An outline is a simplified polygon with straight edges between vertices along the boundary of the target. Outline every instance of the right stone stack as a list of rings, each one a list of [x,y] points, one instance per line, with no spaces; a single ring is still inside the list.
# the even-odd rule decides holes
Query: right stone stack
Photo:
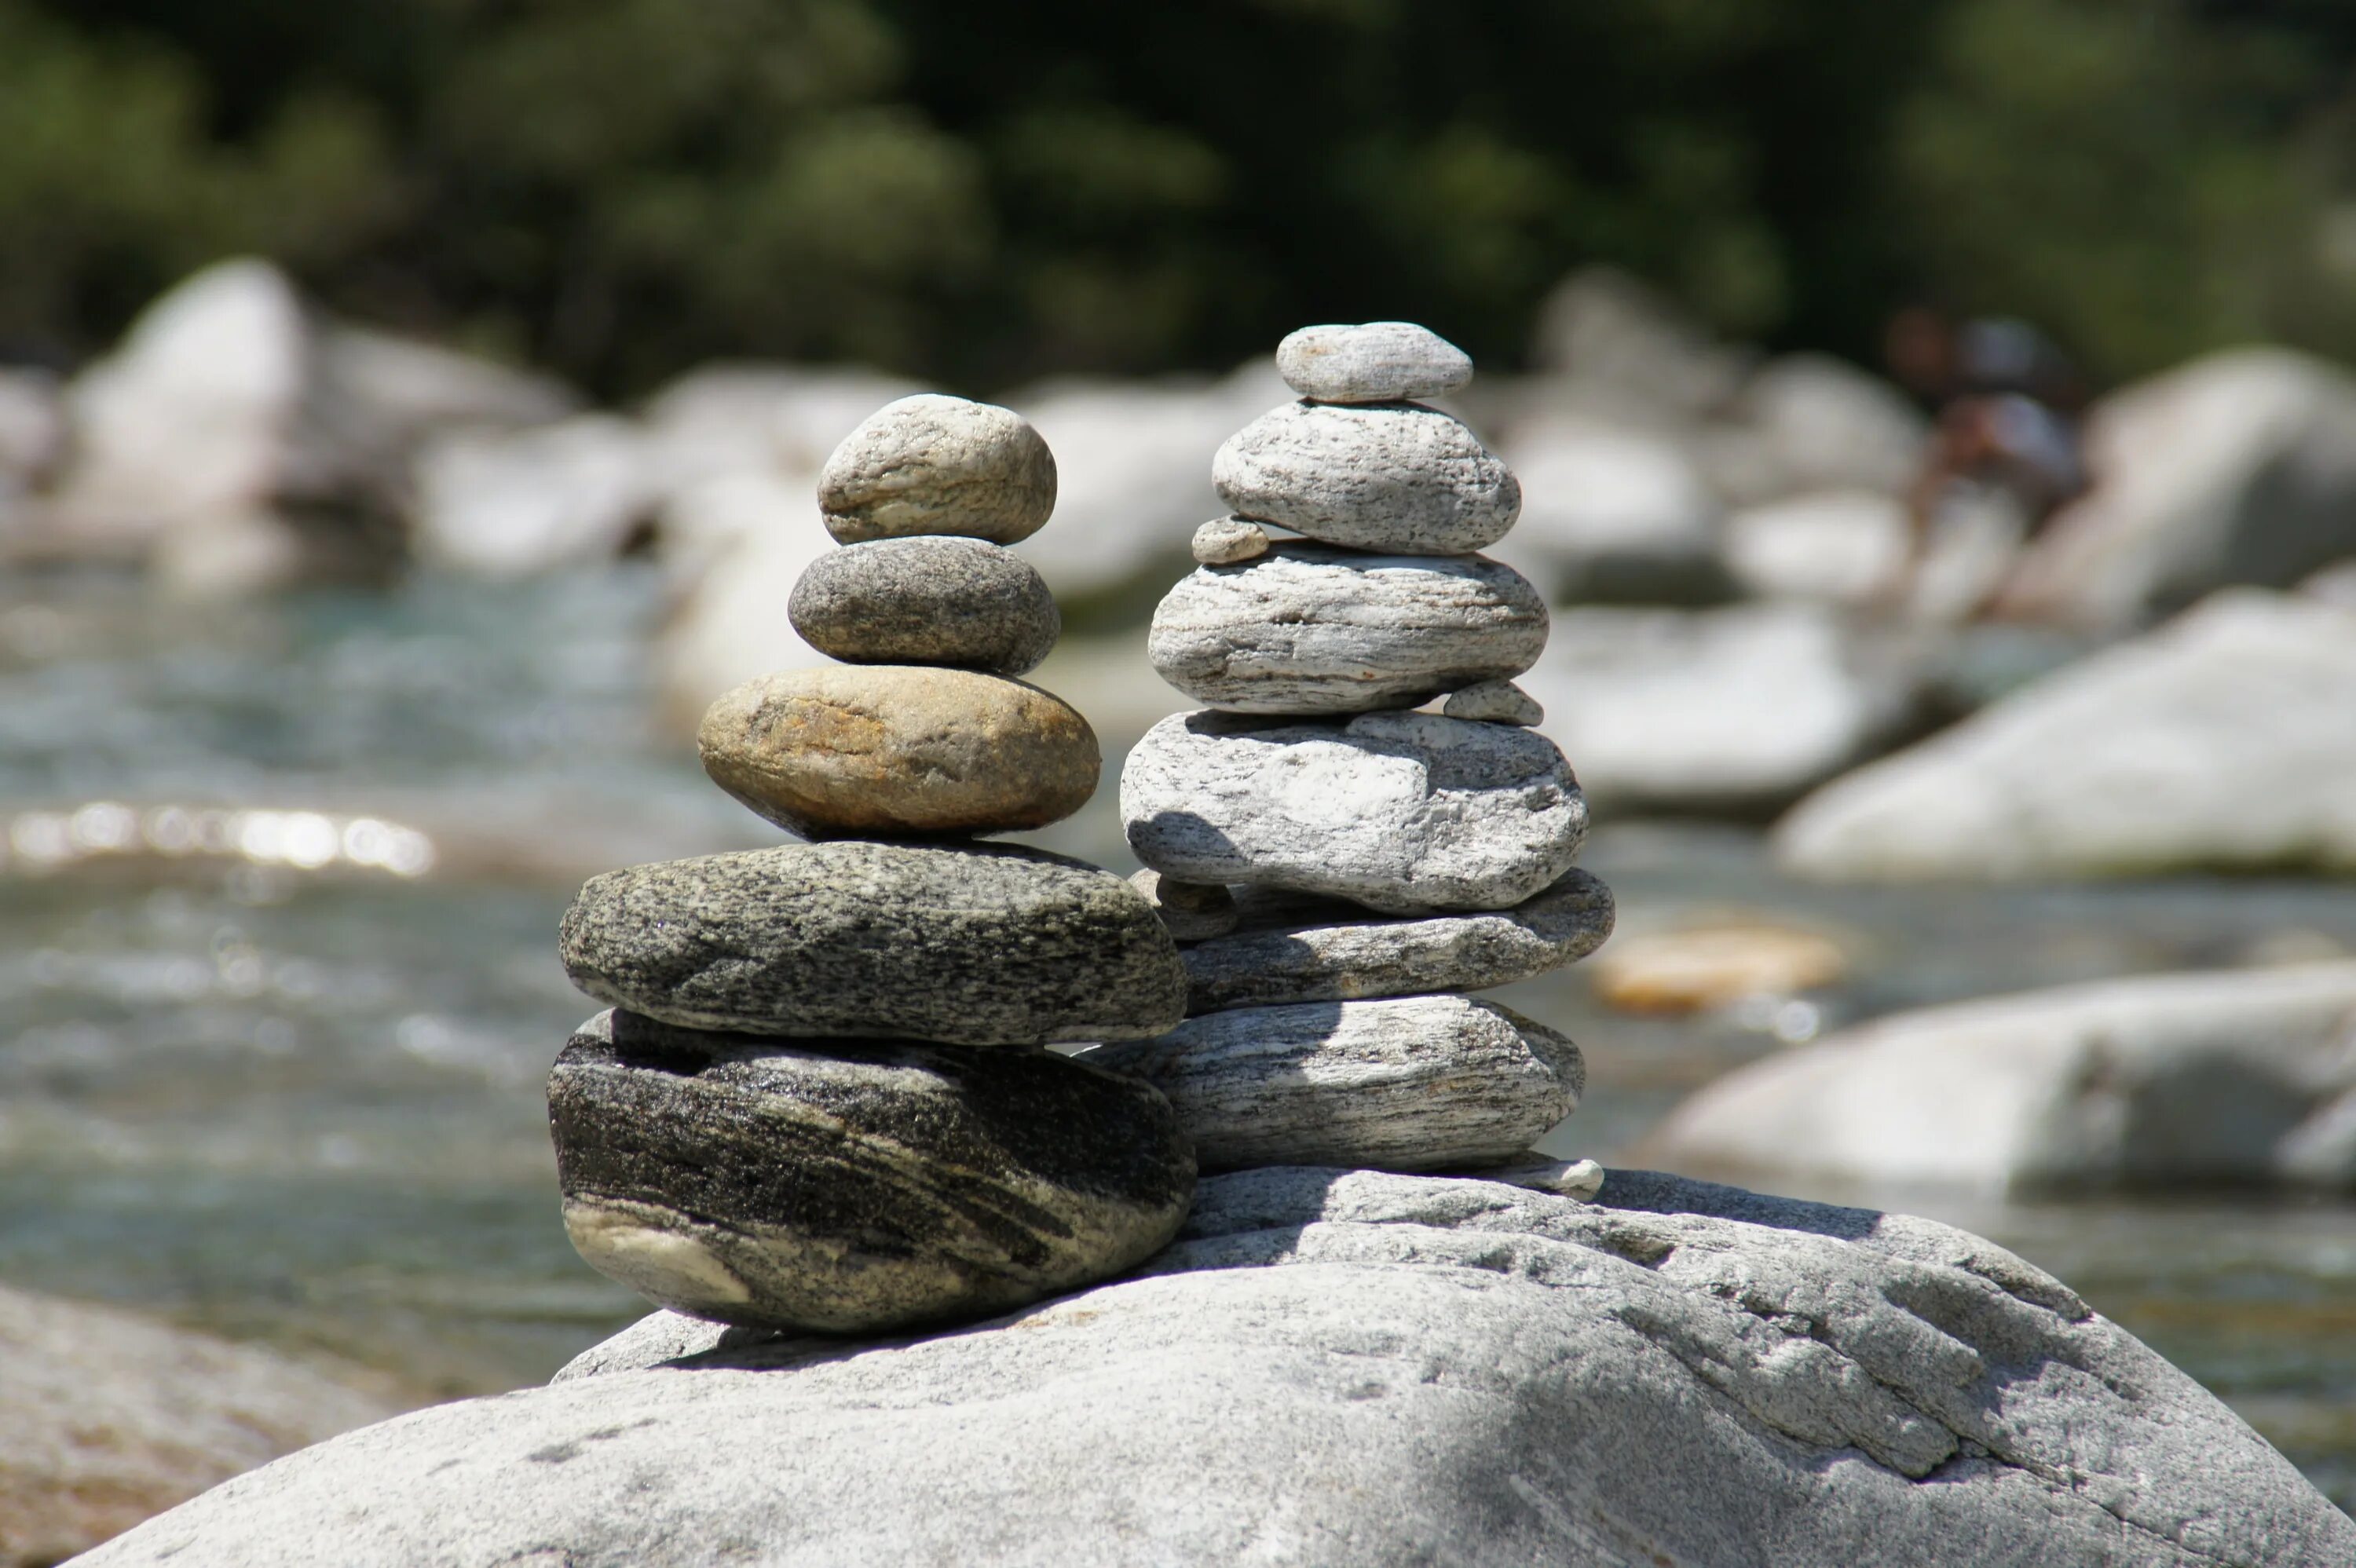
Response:
[[[1519,573],[1478,553],[1507,533],[1520,511],[1519,483],[1464,423],[1420,401],[1466,386],[1473,367],[1462,350],[1411,323],[1304,327],[1283,340],[1277,367],[1301,400],[1270,411],[1219,450],[1213,479],[1235,516],[1205,525],[1194,540],[1199,566],[1157,608],[1148,654],[1165,680],[1209,706],[1158,723],[1130,753],[1120,784],[1125,832],[1189,975],[1188,1022],[1159,1040],[1103,1046],[1087,1059],[1151,1078],[1175,1104],[1205,1170],[1284,1164],[1343,1165],[1406,1171],[1480,1168],[1514,1160],[1578,1104],[1584,1062],[1569,1040],[1509,1009],[1461,994],[1532,977],[1585,956],[1611,933],[1611,892],[1572,863],[1586,832],[1587,807],[1565,757],[1536,730],[1539,707],[1513,683],[1542,653],[1549,624],[1545,601]],[[1445,696],[1440,712],[1408,711]]]

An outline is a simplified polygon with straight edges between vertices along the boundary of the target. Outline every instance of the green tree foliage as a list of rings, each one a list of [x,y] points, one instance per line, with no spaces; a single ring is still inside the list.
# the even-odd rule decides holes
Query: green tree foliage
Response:
[[[2356,21],[2340,0],[1205,0],[1185,6],[1045,0],[1003,8],[934,0],[0,0],[0,344],[87,352],[155,289],[206,258],[240,249],[277,255],[335,305],[553,363],[605,392],[626,392],[712,356],[861,358],[976,389],[1055,369],[1225,366],[1302,319],[1426,318],[1494,363],[1517,358],[1546,289],[1571,267],[1607,261],[1655,279],[1727,331],[1870,355],[1882,316],[1913,296],[2032,316],[2114,377],[2250,335],[2356,350]]]

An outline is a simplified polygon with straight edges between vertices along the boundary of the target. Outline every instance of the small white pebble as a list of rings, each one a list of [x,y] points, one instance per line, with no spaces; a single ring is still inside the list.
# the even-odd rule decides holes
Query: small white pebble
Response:
[[[1231,517],[1203,524],[1193,536],[1191,548],[1194,560],[1205,565],[1233,564],[1256,558],[1267,552],[1270,545],[1269,535],[1257,523]]]
[[[1511,681],[1494,678],[1465,687],[1450,695],[1442,706],[1442,714],[1450,718],[1524,727],[1537,726],[1544,718],[1543,707]]]

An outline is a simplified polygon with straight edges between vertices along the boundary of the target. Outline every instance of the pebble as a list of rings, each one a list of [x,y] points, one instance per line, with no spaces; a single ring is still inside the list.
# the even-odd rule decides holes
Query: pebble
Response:
[[[564,914],[559,953],[575,985],[599,1000],[681,1026],[802,1038],[845,1036],[985,1046],[1152,1037],[1183,1019],[1185,979],[1172,940],[1149,904],[1119,876],[1065,857],[1012,846],[890,844],[848,840],[791,845],[628,868],[590,879]]]
[[[1533,978],[1580,959],[1601,946],[1612,931],[1615,904],[1608,887],[1587,871],[1574,868],[1546,891],[1507,911],[1400,921],[1368,920],[1365,912],[1335,900],[1305,920],[1279,901],[1282,923],[1260,925],[1249,898],[1239,906],[1238,931],[1181,950],[1189,978],[1189,1014],[1301,1002],[1351,1000],[1485,988]]]
[[[1455,719],[1534,728],[1543,720],[1545,711],[1539,703],[1511,680],[1493,679],[1477,682],[1451,693],[1441,709],[1443,715]]]
[[[1146,866],[1188,881],[1277,886],[1338,896],[1390,913],[1508,909],[1538,893],[1569,870],[1586,831],[1587,807],[1568,763],[1554,744],[1534,731],[1409,712],[1292,723],[1208,711],[1172,716],[1154,726],[1130,752],[1120,783],[1120,809],[1130,848]]]
[[[1513,1159],[1575,1109],[1584,1086],[1584,1063],[1577,1046],[1555,1031],[1494,1004],[1445,995],[1239,1009],[1205,1015],[1155,1040],[1099,1047],[1076,1059],[1138,1075],[1167,1094],[1205,1171],[1280,1165],[1333,1166],[1405,1171],[1472,1168]]]
[[[1087,801],[1097,786],[1101,765],[1098,739],[1083,716],[1052,694],[1017,681],[964,670],[898,666],[831,666],[761,676],[721,697],[707,711],[698,735],[704,769],[715,783],[760,816],[805,837],[969,835],[1033,828],[1066,817]]]
[[[1520,484],[1504,462],[1487,451],[1471,429],[1449,414],[1416,404],[1358,408],[1298,403],[1280,406],[1232,435],[1215,454],[1212,476],[1218,494],[1236,514],[1340,546],[1399,553],[1446,555],[1478,551],[1495,542],[1511,528],[1521,508]]]
[[[1222,936],[1235,930],[1238,922],[1237,903],[1229,889],[1220,884],[1191,884],[1165,878],[1151,869],[1139,871],[1130,879],[1132,885],[1153,905],[1174,941],[1184,943]]]
[[[1191,543],[1192,555],[1198,563],[1208,565],[1233,564],[1265,555],[1272,541],[1261,525],[1245,519],[1228,517],[1204,523],[1194,534]]]
[[[1287,384],[1304,398],[1325,403],[1359,404],[1424,399],[1461,389],[1473,379],[1473,362],[1462,350],[1420,325],[1403,322],[1376,322],[1355,325],[1305,325],[1285,336],[1276,353],[1276,368]]]
[[[1519,572],[1484,557],[1381,556],[1292,540],[1244,565],[1200,568],[1175,585],[1153,613],[1147,656],[1166,681],[1202,702],[1237,712],[1312,715],[1414,706],[1444,690],[1519,674],[1537,662],[1546,645],[1550,617],[1543,597]]]
[[[565,1228],[586,1262],[665,1307],[737,1326],[862,1334],[1001,1313],[1124,1271],[1166,1244],[1188,1211],[1195,1163],[1169,1104],[1151,1085],[1048,1052],[836,1041],[813,1049],[672,1026],[612,1010],[584,1024],[558,1057],[548,1085]]]
[[[810,645],[831,657],[857,664],[905,664],[956,667],[1013,677],[1036,667],[1053,648],[1060,633],[1060,614],[1054,597],[1035,568],[1000,546],[975,539],[924,536],[871,540],[821,555],[800,575],[787,608],[793,628]]]
[[[837,447],[820,474],[819,497],[826,528],[840,544],[919,535],[968,535],[1006,546],[1036,532],[1052,513],[1056,495],[1056,467],[1047,445],[1032,426],[1009,409],[929,392],[901,399],[873,414]]]

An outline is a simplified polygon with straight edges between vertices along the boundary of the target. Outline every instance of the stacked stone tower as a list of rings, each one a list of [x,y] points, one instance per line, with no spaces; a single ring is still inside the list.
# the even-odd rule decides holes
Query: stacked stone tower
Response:
[[[1077,711],[1017,677],[1044,658],[1060,631],[1056,607],[1035,570],[1005,549],[1042,526],[1055,502],[1054,460],[1034,431],[1008,410],[925,395],[885,407],[839,448],[820,481],[825,524],[842,547],[809,569],[787,607],[802,637],[842,664],[763,676],[713,703],[699,735],[704,767],[722,789],[809,842],[629,869],[592,879],[563,919],[561,955],[576,985],[613,1007],[579,1029],[555,1063],[548,1092],[568,1233],[591,1264],[667,1307],[726,1323],[835,1331],[874,1330],[1000,1311],[1122,1271],[1162,1246],[1185,1216],[1195,1165],[1169,1104],[1150,1084],[1042,1050],[1051,1042],[1151,1039],[1181,1021],[1186,977],[1151,902],[1113,873],[1037,850],[978,843],[979,836],[1040,827],[1076,810],[1098,782],[1098,743]]]
[[[1215,485],[1235,514],[1195,534],[1196,571],[1163,599],[1153,620],[1149,656],[1165,679],[1208,707],[1162,721],[1131,752],[1121,782],[1121,810],[1145,891],[1183,946],[1190,1020],[1160,1040],[1108,1046],[1082,1057],[1148,1078],[1174,1103],[1205,1169],[1306,1163],[1406,1170],[1463,1169],[1511,1161],[1577,1104],[1584,1067],[1575,1045],[1541,1024],[1462,993],[1535,976],[1583,956],[1610,934],[1613,908],[1608,889],[1572,864],[1586,828],[1586,806],[1566,759],[1535,729],[1539,708],[1511,681],[1542,652],[1549,624],[1543,598],[1513,570],[1476,553],[1505,535],[1520,510],[1518,482],[1461,421],[1416,400],[1462,388],[1472,370],[1464,353],[1419,325],[1383,323],[1302,328],[1280,347],[1278,368],[1302,400],[1275,409],[1229,440],[1215,459]]]

